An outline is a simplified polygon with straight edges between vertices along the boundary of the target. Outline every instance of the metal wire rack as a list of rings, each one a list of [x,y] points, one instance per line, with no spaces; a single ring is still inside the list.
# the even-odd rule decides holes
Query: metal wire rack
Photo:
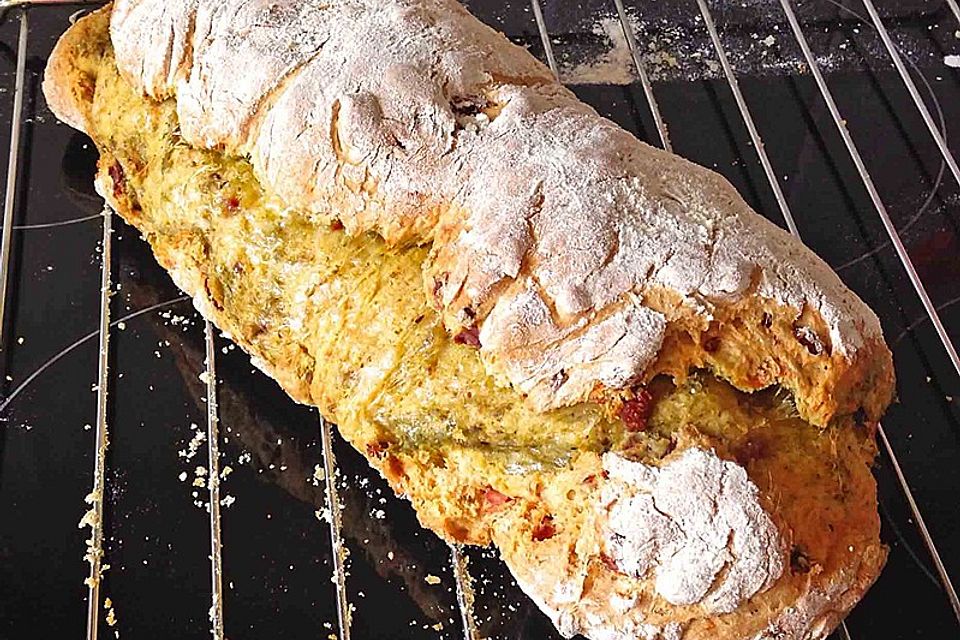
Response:
[[[99,345],[96,391],[97,403],[89,513],[84,523],[89,524],[86,639],[101,638],[102,601],[100,592],[105,531],[104,499],[108,491],[108,395],[110,383],[111,330],[126,320],[185,299],[154,304],[117,320],[111,320],[111,300],[116,284],[112,271],[113,213],[107,206],[101,214],[99,325],[97,331],[82,338],[59,355],[58,359],[87,340],[97,338]],[[825,78],[791,0],[776,0],[850,160],[895,250],[897,258],[936,333],[956,375],[960,377],[960,358],[950,335],[895,226]],[[7,320],[12,251],[16,229],[46,227],[51,225],[15,225],[23,122],[24,86],[31,11],[43,5],[68,4],[57,0],[16,0],[0,3],[0,19],[13,19],[13,7],[18,8],[19,28],[15,55],[16,65],[0,252],[0,347],[11,343]],[[210,598],[209,620],[214,639],[225,638],[223,571],[223,544],[221,539],[220,444],[218,405],[217,350],[213,326],[204,324],[205,357],[202,378],[206,394],[206,444],[209,473],[207,503],[209,518]],[[351,638],[351,601],[348,588],[347,556],[342,527],[343,511],[332,427],[320,417],[318,432],[331,544],[337,618],[336,635],[340,640]],[[776,169],[767,152],[761,133],[724,47],[724,41],[707,0],[690,0],[698,11],[760,165],[788,230],[799,238],[800,231]],[[904,59],[872,0],[860,0],[870,25],[874,28],[924,124],[954,179],[960,184],[960,170],[943,131],[928,108]],[[930,506],[916,501],[895,449],[881,425],[880,440],[940,584],[946,605],[952,608],[957,625],[944,635],[953,635],[960,626],[960,599],[923,515]],[[657,101],[657,92],[645,63],[643,45],[623,0],[611,0],[609,9],[622,30],[660,146],[672,150],[666,119]],[[482,637],[474,610],[474,585],[466,552],[453,545],[448,551],[459,616],[457,636],[469,640]],[[546,63],[562,79],[554,42],[539,0],[530,0],[530,9]],[[945,2],[960,30],[960,8],[955,0]],[[858,638],[857,629],[844,623],[839,631],[842,638]],[[21,386],[0,403],[2,412],[18,394]],[[674,126],[683,126],[682,115],[673,118]]]

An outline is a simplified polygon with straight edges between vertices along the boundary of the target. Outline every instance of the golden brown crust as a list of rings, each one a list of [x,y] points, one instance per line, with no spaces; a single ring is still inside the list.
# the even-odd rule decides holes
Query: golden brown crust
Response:
[[[732,585],[746,600],[729,612],[708,606],[709,598],[677,605],[687,595],[658,586],[656,572],[631,576],[604,552],[609,525],[602,495],[607,484],[602,453],[611,448],[588,439],[609,429],[603,406],[586,405],[538,414],[525,407],[513,390],[493,388],[469,347],[452,344],[419,291],[419,268],[428,250],[420,248],[394,249],[371,237],[353,239],[281,206],[252,181],[247,163],[175,141],[177,121],[170,104],[148,103],[118,80],[111,60],[105,59],[92,106],[68,88],[92,57],[64,44],[51,62],[46,79],[57,109],[83,114],[102,153],[98,188],[125,218],[142,230],[160,261],[206,316],[230,333],[293,397],[316,405],[338,422],[345,437],[414,505],[421,522],[450,540],[482,544],[494,541],[521,584],[564,630],[606,639],[615,628],[635,638],[806,638],[826,634],[876,578],[886,554],[879,542],[875,487],[868,467],[876,452],[869,426],[841,419],[818,431],[789,415],[789,405],[753,406],[770,400],[769,395],[745,396],[708,376],[676,391],[661,378],[648,385],[656,406],[636,445],[648,453],[619,453],[648,461],[639,473],[654,476],[693,452],[707,465],[725,464],[745,504],[756,499],[766,516],[748,510],[737,531],[769,531],[764,516],[776,525],[777,541],[763,547],[769,583],[756,587]],[[523,458],[524,471],[513,471],[486,445],[515,446],[512,453],[568,436],[577,430],[590,431],[564,462],[555,465]],[[734,367],[749,351],[750,338],[711,334],[707,325],[690,341],[720,365]],[[738,308],[726,325],[752,320],[786,342],[793,327],[765,324],[762,302]],[[445,440],[427,446],[404,446],[396,426],[423,428],[436,421]],[[471,426],[487,428],[483,447],[471,440]],[[70,30],[60,44],[74,42],[79,29],[97,27],[91,23]],[[306,302],[297,296],[306,279],[312,279]],[[676,492],[696,497],[696,487],[677,486]],[[685,349],[679,336],[663,352]],[[667,545],[679,534],[674,530],[657,543]],[[824,359],[811,357],[811,377]],[[704,348],[711,337],[720,337],[718,348]],[[737,566],[729,561],[719,585]],[[849,384],[870,385],[867,375]],[[423,443],[435,436],[417,432]]]
[[[58,40],[48,60],[42,87],[48,105],[60,120],[81,131],[85,131],[93,96],[96,77],[96,69],[101,53],[109,45],[109,34],[106,27],[109,23],[111,9],[109,5],[93,12],[76,23]]]
[[[645,303],[670,319],[660,353],[644,373],[642,381],[647,382],[664,373],[681,382],[694,370],[708,369],[743,391],[754,392],[780,383],[792,392],[801,416],[817,425],[824,426],[834,417],[862,411],[863,420],[878,421],[889,402],[894,383],[892,356],[882,338],[870,339],[852,355],[835,352],[822,339],[828,332],[819,313],[807,308],[799,317],[791,310],[761,296],[747,296],[733,304],[716,306],[712,318],[706,319],[681,303],[678,296],[667,288],[647,291]]]
[[[599,395],[617,396],[664,370],[681,377],[703,364],[744,391],[779,384],[793,391],[802,417],[823,427],[836,415],[863,409],[869,420],[877,419],[893,393],[893,367],[876,317],[823,262],[796,239],[752,211],[722,176],[648,146],[583,104],[530,55],[472,17],[454,0],[307,0],[270,5],[238,1],[119,0],[110,25],[120,73],[137,89],[156,99],[175,98],[183,139],[192,145],[249,157],[259,183],[286,204],[326,221],[338,220],[352,236],[374,231],[391,244],[414,243],[431,246],[423,283],[452,335],[473,334],[487,371],[501,384],[514,387],[539,411],[578,404]]]

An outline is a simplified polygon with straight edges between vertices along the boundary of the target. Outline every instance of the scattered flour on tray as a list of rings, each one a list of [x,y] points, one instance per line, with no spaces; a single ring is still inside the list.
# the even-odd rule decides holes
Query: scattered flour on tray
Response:
[[[603,38],[607,51],[591,60],[569,67],[561,69],[561,78],[565,84],[592,84],[625,85],[630,84],[638,79],[629,46],[618,18],[614,17],[602,17],[591,29],[592,33]],[[631,25],[636,33],[635,25]]]
[[[627,22],[637,40],[638,55],[652,81],[723,78],[722,69],[712,45],[699,23],[695,25],[666,21],[645,21],[636,15],[628,15]],[[597,38],[588,57],[560,54],[560,77],[566,85],[627,85],[639,81],[632,52],[617,15],[600,15],[584,30]],[[800,53],[780,46],[787,39],[781,38],[780,25],[772,24],[769,29],[727,38],[727,54],[736,72],[754,74],[802,74],[808,71]],[[842,67],[846,58],[854,59],[858,54],[849,49],[846,41],[839,44],[840,51],[817,55],[817,62],[823,72],[830,72]]]

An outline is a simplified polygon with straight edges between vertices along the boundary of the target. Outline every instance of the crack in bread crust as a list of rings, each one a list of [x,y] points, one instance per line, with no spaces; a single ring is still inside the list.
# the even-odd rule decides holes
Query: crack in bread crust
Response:
[[[72,27],[57,46],[44,86],[54,109],[79,118],[102,152],[97,188],[149,241],[157,257],[205,315],[231,336],[295,399],[317,405],[399,492],[410,498],[422,523],[451,541],[484,544],[494,541],[524,590],[569,634],[579,630],[595,638],[753,638],[768,634],[791,638],[831,628],[875,579],[886,555],[879,541],[876,489],[868,466],[876,453],[871,426],[841,416],[820,430],[798,419],[793,403],[772,391],[747,395],[703,372],[675,383],[660,375],[632,397],[630,421],[595,401],[538,413],[513,389],[494,386],[474,349],[451,339],[422,289],[421,268],[430,258],[430,246],[392,246],[372,234],[352,236],[341,226],[289,205],[259,183],[248,160],[188,145],[181,136],[174,101],[148,101],[119,77],[105,34],[107,13],[99,12]],[[720,614],[703,603],[673,604],[658,592],[655,567],[645,575],[626,575],[604,551],[596,519],[604,482],[603,454],[612,450],[662,473],[695,450],[712,451],[729,476],[744,472],[791,559],[778,578],[754,591],[735,610]],[[685,333],[673,331],[677,301],[669,291],[647,291],[642,302],[669,318],[660,357],[683,351]],[[738,307],[730,321],[777,329],[779,319],[764,304]],[[732,349],[723,330],[708,325],[703,350],[717,358],[736,358],[750,343]],[[799,320],[821,336],[827,334],[814,313],[801,309]],[[494,123],[504,115],[484,103],[464,111],[489,110]],[[721,568],[713,582],[722,586],[732,576]],[[339,153],[352,154],[356,146],[347,138]],[[754,270],[750,287],[760,283]]]
[[[479,327],[479,345],[488,373],[523,392],[539,411],[580,403],[599,393],[613,395],[664,372],[681,378],[694,368],[707,366],[743,391],[781,384],[794,392],[801,415],[822,427],[835,415],[864,409],[871,420],[877,419],[893,393],[892,363],[876,317],[808,248],[752,211],[721,176],[644,144],[576,99],[534,58],[470,16],[453,0],[289,0],[251,3],[240,0],[117,0],[112,29],[120,70],[132,84],[154,98],[176,97],[183,138],[191,144],[249,156],[259,181],[289,206],[342,223],[352,235],[375,231],[390,243],[432,244],[431,260],[425,265],[425,290],[434,294],[452,335]],[[601,320],[620,310],[630,316],[617,349],[594,348],[608,342],[610,330]],[[513,347],[507,335],[536,335],[538,346]],[[463,104],[474,104],[483,118],[464,123]],[[718,353],[702,347],[706,338],[725,348]],[[732,346],[750,345],[750,358]]]

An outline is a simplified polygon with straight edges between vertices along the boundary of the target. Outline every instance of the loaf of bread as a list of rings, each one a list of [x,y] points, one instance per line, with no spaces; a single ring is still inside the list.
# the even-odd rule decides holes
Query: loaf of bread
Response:
[[[71,26],[51,54],[43,86],[49,104],[62,120],[88,133],[101,153],[97,188],[122,216],[141,231],[161,263],[204,315],[227,333],[296,400],[316,405],[414,507],[422,524],[453,542],[496,545],[518,582],[567,637],[579,633],[595,639],[819,638],[830,631],[876,578],[883,564],[872,465],[876,423],[893,395],[892,361],[875,315],[808,248],[753,212],[721,176],[642,143],[577,100],[539,62],[447,0],[119,0]]]

